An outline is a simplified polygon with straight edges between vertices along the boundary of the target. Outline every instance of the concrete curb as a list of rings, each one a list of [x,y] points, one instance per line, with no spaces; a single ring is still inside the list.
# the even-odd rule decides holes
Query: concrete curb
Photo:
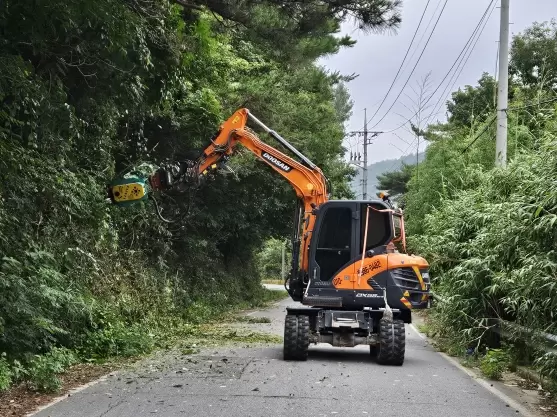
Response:
[[[510,407],[518,411],[522,416],[531,417],[538,417],[538,415],[534,414],[516,401],[495,387],[489,382],[481,377],[471,370],[466,368],[453,358],[442,352],[438,352],[442,357],[455,367],[466,374],[485,389],[505,403]],[[412,324],[410,324],[410,328],[422,339],[430,341],[427,336],[419,332],[419,330]]]
[[[31,417],[60,402],[72,396],[73,395],[99,383],[107,380],[110,376],[114,376],[118,374],[118,371],[113,371],[85,384],[77,387],[70,390],[65,394],[57,397],[48,403],[44,405],[40,406],[30,413],[26,414],[26,417]]]

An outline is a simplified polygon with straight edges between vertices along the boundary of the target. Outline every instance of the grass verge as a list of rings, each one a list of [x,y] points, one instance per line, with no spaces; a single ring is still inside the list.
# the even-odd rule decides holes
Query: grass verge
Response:
[[[63,348],[55,348],[46,354],[33,356],[24,364],[17,361],[10,362],[0,355],[0,390],[0,416],[21,417],[57,396],[68,392],[72,389],[100,376],[136,361],[154,351],[177,349],[183,354],[195,354],[202,349],[230,345],[247,346],[270,343],[280,343],[283,339],[278,336],[246,329],[232,328],[231,323],[269,323],[270,319],[266,317],[249,317],[238,314],[247,309],[264,308],[287,297],[286,291],[273,291],[265,289],[256,300],[232,306],[216,308],[202,304],[194,304],[187,313],[186,318],[175,315],[165,315],[153,316],[143,323],[130,325],[117,325],[93,334],[80,349],[71,350]]]

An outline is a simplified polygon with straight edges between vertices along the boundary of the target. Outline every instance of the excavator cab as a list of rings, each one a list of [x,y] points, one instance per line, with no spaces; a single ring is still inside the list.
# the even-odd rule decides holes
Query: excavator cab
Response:
[[[290,295],[304,307],[289,308],[285,326],[284,353],[286,359],[305,360],[309,343],[326,343],[334,346],[349,347],[360,345],[369,345],[371,354],[381,363],[401,366],[404,360],[405,340],[404,323],[411,323],[411,310],[428,308],[430,286],[427,262],[422,257],[405,254],[405,233],[402,212],[394,208],[387,199],[373,201],[349,201],[339,200],[326,202],[314,211],[315,221],[307,247],[309,267],[306,277],[291,277]],[[399,245],[403,252],[398,251],[395,244]]]
[[[386,252],[386,246],[393,238],[394,229],[388,212],[381,212],[388,208],[380,202],[365,203],[354,201],[344,201],[330,201],[322,205],[319,211],[314,228],[310,245],[310,280],[318,287],[325,285],[320,283],[332,284],[336,277],[337,286],[345,281],[343,288],[349,287],[354,288],[356,271],[355,267],[362,257],[362,253],[371,251]],[[368,204],[377,209],[369,213],[370,218],[367,229],[367,238],[365,244],[366,232],[366,213]],[[340,276],[342,271],[346,271],[346,275]]]
[[[404,236],[403,221],[400,214],[383,201],[350,201],[338,200],[325,202],[318,210],[308,249],[309,273],[304,284],[305,292],[298,300],[307,305],[327,307],[374,308],[384,307],[385,297],[388,304],[399,307],[404,321],[410,322],[410,308],[426,308],[427,304],[422,296],[427,295],[429,290],[423,277],[429,267],[423,258],[402,254],[395,249],[393,243],[398,240],[404,247]]]

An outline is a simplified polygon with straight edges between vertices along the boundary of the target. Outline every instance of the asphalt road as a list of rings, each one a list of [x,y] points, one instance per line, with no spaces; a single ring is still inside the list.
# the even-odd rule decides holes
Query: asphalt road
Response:
[[[521,414],[434,351],[414,330],[407,326],[407,350],[405,364],[401,367],[381,366],[370,360],[367,346],[341,349],[320,345],[311,347],[308,362],[283,362],[281,345],[256,348],[224,348],[187,356],[168,354],[144,362],[135,369],[116,374],[69,397],[39,412],[36,417],[99,417],[172,416],[255,417],[286,416],[290,417],[329,416],[376,416],[479,417],[517,416]],[[271,309],[253,314],[272,318],[271,324],[252,324],[254,328],[282,335],[285,307],[293,303],[288,300]]]

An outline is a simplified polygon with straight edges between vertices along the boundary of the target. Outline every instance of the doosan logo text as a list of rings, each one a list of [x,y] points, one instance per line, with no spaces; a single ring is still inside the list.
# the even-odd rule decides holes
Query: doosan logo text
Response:
[[[356,293],[356,298],[364,297],[365,298],[379,298],[383,296],[377,293]]]
[[[262,152],[262,157],[267,160],[280,169],[286,172],[289,172],[292,168],[283,162],[265,152]]]

